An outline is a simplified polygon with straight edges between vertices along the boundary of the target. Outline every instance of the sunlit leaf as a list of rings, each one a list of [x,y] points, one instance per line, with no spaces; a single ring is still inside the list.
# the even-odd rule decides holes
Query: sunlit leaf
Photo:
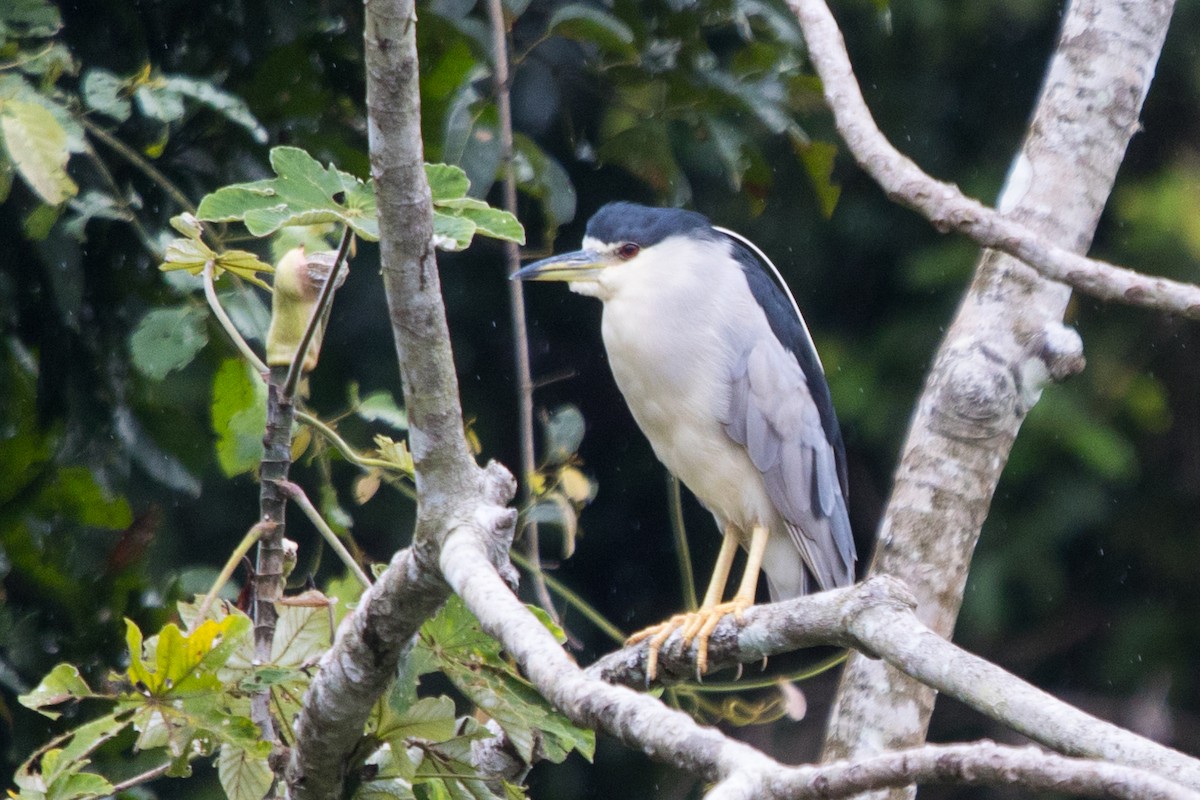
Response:
[[[42,105],[15,99],[0,101],[0,131],[4,138],[4,145],[10,159],[23,179],[47,204],[56,205],[77,193],[78,187],[65,171],[69,155],[67,133],[51,113]]]
[[[153,309],[144,316],[130,336],[130,353],[134,367],[143,375],[153,380],[163,380],[170,372],[182,369],[187,366],[208,342],[206,327],[206,314],[197,307],[186,305],[177,307]]]
[[[74,665],[63,663],[56,666],[38,685],[33,691],[19,696],[18,701],[25,707],[36,710],[53,720],[61,716],[60,712],[48,710],[48,707],[91,696],[92,692]]]
[[[331,637],[330,618],[326,604],[319,607],[286,605],[281,604],[277,609],[279,614],[272,643],[271,664],[281,667],[301,667],[314,664],[329,646]]]
[[[199,219],[213,221],[242,221],[251,233],[257,236],[269,235],[286,226],[339,222],[350,226],[357,234],[370,241],[379,240],[373,186],[333,167],[323,167],[303,150],[293,147],[276,147],[271,151],[270,160],[277,177],[270,179],[224,187],[202,199],[197,212]]]
[[[470,186],[470,182],[464,170],[458,166],[447,164],[425,164],[426,177],[430,187],[432,197],[435,204],[441,201],[460,198],[466,195]]]
[[[225,743],[221,748],[217,761],[219,780],[228,800],[263,800],[273,783],[274,775],[265,757],[252,754],[241,748]]]
[[[405,740],[411,738],[439,741],[451,738],[455,733],[456,728],[455,707],[454,702],[447,696],[422,698],[398,714],[385,699],[380,704],[380,715],[375,734],[378,738],[392,742],[394,747],[402,746]]]
[[[266,391],[263,383],[250,375],[248,366],[239,359],[227,359],[218,369],[214,377],[211,412],[213,429],[217,436],[216,446],[218,461],[224,474],[230,477],[253,470],[262,459],[262,440],[266,419]]]
[[[392,393],[386,390],[378,390],[369,394],[357,403],[354,410],[356,415],[365,420],[382,422],[398,430],[407,430],[408,422],[406,411],[399,407]]]

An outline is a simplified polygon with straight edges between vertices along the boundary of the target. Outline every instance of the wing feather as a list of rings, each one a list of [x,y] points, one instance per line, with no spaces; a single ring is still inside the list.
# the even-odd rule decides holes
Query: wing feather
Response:
[[[730,392],[724,428],[728,436],[745,446],[752,462],[762,474],[767,495],[785,521],[789,533],[807,567],[821,588],[826,589],[853,583],[855,555],[834,443],[830,443],[806,376],[796,358],[772,337],[763,337],[730,370]]]

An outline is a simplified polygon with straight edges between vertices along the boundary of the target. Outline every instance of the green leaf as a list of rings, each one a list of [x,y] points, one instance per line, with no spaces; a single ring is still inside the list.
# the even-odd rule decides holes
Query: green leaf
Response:
[[[834,183],[832,177],[838,148],[832,143],[820,141],[812,141],[797,145],[796,149],[808,175],[810,184],[817,197],[822,214],[827,219],[831,217],[840,197],[841,187]]]
[[[231,614],[219,620],[207,619],[186,635],[173,622],[164,626],[156,638],[147,643],[143,641],[141,632],[131,620],[126,620],[126,638],[130,656],[128,678],[153,696],[183,696],[200,692],[218,691],[222,686],[215,673],[223,666],[251,629],[250,618],[240,614]]]
[[[453,252],[467,249],[476,231],[476,224],[471,220],[460,216],[443,213],[435,208],[433,215],[434,237],[434,245],[440,249]]]
[[[49,482],[44,484],[33,500],[32,507],[43,514],[71,519],[85,526],[115,530],[125,528],[132,524],[132,513],[127,500],[120,496],[112,497],[109,492],[98,484],[90,468],[83,466],[61,467]]]
[[[111,72],[101,69],[91,69],[85,74],[82,84],[82,94],[85,105],[91,109],[122,122],[128,119],[131,113],[131,102],[126,93],[127,83]]]
[[[366,421],[375,421],[382,422],[398,430],[408,430],[408,421],[406,411],[399,407],[392,393],[386,390],[378,390],[369,394],[355,404],[355,414]]]
[[[505,210],[487,207],[483,208],[464,207],[460,211],[461,216],[471,220],[476,225],[476,232],[489,237],[521,244],[525,244],[525,232],[523,226],[512,214]]]
[[[47,0],[6,0],[0,7],[0,41],[6,38],[49,37],[57,33],[62,27],[61,17],[58,9]]]
[[[421,698],[405,711],[398,713],[392,709],[386,698],[381,701],[381,712],[375,735],[380,739],[391,742],[394,748],[403,748],[407,739],[421,739],[433,741],[441,741],[453,737],[457,726],[454,702],[447,696]]]
[[[559,7],[551,17],[547,27],[547,33],[595,45],[603,50],[619,55],[632,57],[636,55],[633,32],[625,23],[605,10],[594,6],[579,4],[568,4]]]
[[[191,306],[153,309],[144,316],[130,336],[130,352],[133,364],[140,373],[153,380],[163,380],[170,372],[182,369],[189,364],[209,341],[205,326],[206,315],[201,309]]]
[[[202,221],[241,221],[251,233],[257,236],[268,235],[286,226],[338,222],[348,225],[360,236],[370,241],[378,241],[378,227],[373,186],[332,167],[323,167],[303,150],[292,147],[275,147],[269,156],[277,178],[224,187],[201,200],[197,215]]]
[[[33,691],[19,696],[18,700],[23,706],[35,710],[52,719],[61,717],[61,712],[46,710],[48,706],[55,706],[69,701],[93,696],[91,691],[75,666],[65,663],[56,666],[39,684]]]
[[[429,184],[433,200],[436,205],[440,201],[460,198],[466,195],[470,187],[470,182],[464,170],[457,166],[446,164],[427,164],[425,166],[426,177]]]
[[[266,758],[248,753],[245,749],[228,744],[222,745],[217,761],[219,780],[228,800],[263,800],[270,788],[275,777]]]
[[[159,266],[160,270],[167,271],[183,269],[198,275],[211,260],[214,266],[214,279],[219,278],[223,271],[227,270],[257,285],[267,288],[265,283],[256,274],[260,272],[272,272],[273,268],[258,259],[254,254],[240,250],[227,250],[217,253],[203,241],[203,226],[191,213],[184,213],[171,218],[170,223],[185,238],[176,238],[169,242],[164,252],[164,260]]]
[[[246,129],[259,144],[266,144],[268,137],[267,132],[253,115],[245,101],[239,97],[217,87],[210,82],[182,76],[164,76],[162,82],[165,89],[190,98],[205,105],[224,116],[230,121]]]
[[[51,113],[44,106],[21,100],[9,99],[0,104],[0,128],[8,155],[20,175],[48,205],[57,205],[75,194],[78,188],[65,170],[69,155],[67,133]]]
[[[233,358],[223,362],[214,377],[211,409],[213,429],[217,436],[216,448],[219,463],[224,474],[229,477],[252,471],[262,460],[262,437],[265,426],[266,404],[266,390],[264,384],[250,374],[249,367],[239,359]]]
[[[594,733],[575,726],[557,711],[529,685],[501,655],[499,644],[480,629],[479,624],[458,598],[452,597],[435,617],[422,626],[418,650],[426,650],[428,655],[419,657],[414,652],[414,662],[423,661],[420,669],[440,669],[461,691],[504,729],[517,752],[527,760],[532,758],[535,742],[539,742],[541,755],[550,760],[560,763],[573,748],[589,759],[594,751]]]
[[[278,609],[279,614],[272,643],[271,663],[276,666],[299,668],[313,665],[330,646],[331,632],[327,607],[280,605]]]

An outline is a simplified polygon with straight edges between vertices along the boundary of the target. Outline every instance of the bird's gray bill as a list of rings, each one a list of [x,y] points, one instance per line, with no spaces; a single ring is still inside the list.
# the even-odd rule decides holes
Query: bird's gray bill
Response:
[[[511,279],[522,280],[557,281],[585,281],[594,279],[595,274],[606,265],[601,256],[593,251],[582,250],[549,257],[530,264],[511,275]]]

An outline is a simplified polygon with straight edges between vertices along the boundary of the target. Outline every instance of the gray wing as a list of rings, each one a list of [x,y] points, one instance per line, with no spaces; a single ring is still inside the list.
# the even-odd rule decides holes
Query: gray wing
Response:
[[[723,421],[726,433],[735,441],[745,446],[752,462],[762,475],[768,496],[785,521],[791,537],[813,577],[822,590],[853,583],[856,557],[834,444],[830,440],[805,375],[795,356],[772,337],[765,337],[744,354],[731,368],[729,405]]]

